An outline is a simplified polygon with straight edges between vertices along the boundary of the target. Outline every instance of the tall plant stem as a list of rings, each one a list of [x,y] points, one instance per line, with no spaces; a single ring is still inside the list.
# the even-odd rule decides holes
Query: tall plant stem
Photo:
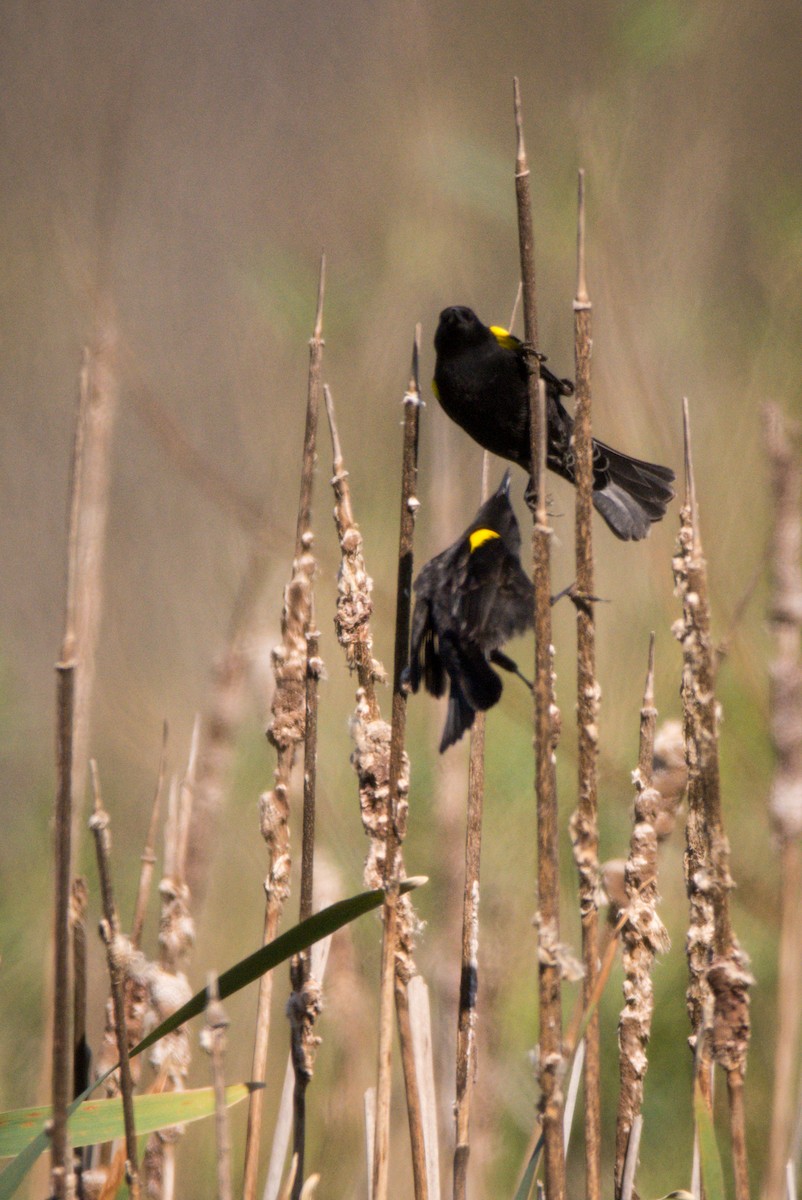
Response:
[[[599,940],[597,899],[599,878],[597,792],[598,721],[600,690],[596,677],[595,624],[593,605],[594,575],[592,532],[593,453],[591,427],[591,384],[592,308],[587,288],[585,265],[585,209],[584,172],[580,170],[578,187],[577,288],[573,306],[576,380],[574,443],[576,479],[577,695],[578,801],[571,827],[574,856],[579,874],[579,900],[582,931],[583,989],[584,1006],[588,1007],[598,973]],[[601,1189],[601,1122],[599,1024],[598,1010],[594,1010],[585,1032],[584,1082],[585,1094],[585,1172],[587,1200],[599,1200]]]
[[[324,342],[322,335],[323,304],[325,284],[325,256],[321,256],[316,315],[310,349],[302,470],[292,577],[285,590],[282,618],[282,643],[273,651],[273,664],[276,680],[268,736],[277,753],[274,787],[260,797],[261,829],[270,853],[270,869],[264,885],[266,894],[263,945],[275,939],[281,914],[289,896],[291,859],[289,837],[289,785],[297,750],[305,735],[306,707],[306,681],[309,669],[309,650],[307,638],[313,622],[312,584],[316,565],[312,552],[311,509],[318,413],[322,396],[322,362]],[[258,1088],[250,1095],[246,1139],[243,1200],[254,1200],[257,1186],[264,1089]],[[270,1022],[273,972],[268,972],[260,981],[251,1077],[254,1082],[265,1081]]]
[[[414,520],[417,509],[417,472],[420,398],[419,371],[420,326],[416,331],[411,381],[404,399],[404,420],[394,659],[388,805],[386,832],[384,874],[386,896],[383,911],[378,1072],[373,1169],[373,1200],[384,1200],[387,1196],[389,1161],[390,1103],[392,1057],[392,1014],[396,968],[398,884],[397,855],[401,832],[398,825],[400,801],[407,802],[398,789],[401,782],[408,788],[408,773],[405,761],[404,746],[406,715],[406,697],[401,677],[407,662],[412,589]],[[425,1189],[425,1176],[419,1182],[416,1175],[416,1185]]]
[[[539,1061],[540,1105],[543,1124],[546,1200],[562,1200],[565,1195],[565,1167],[563,1135],[561,973],[557,951],[559,940],[559,879],[556,780],[554,762],[557,738],[556,709],[553,684],[550,578],[550,530],[546,508],[545,467],[547,434],[545,389],[540,379],[538,359],[530,356],[529,397],[531,416],[531,457],[537,501],[533,534],[533,569],[535,593],[535,677],[534,702],[537,832],[539,1004]],[[523,133],[519,83],[514,79],[514,100],[517,146],[515,175],[526,346],[533,352],[538,345],[534,252],[529,171]]]

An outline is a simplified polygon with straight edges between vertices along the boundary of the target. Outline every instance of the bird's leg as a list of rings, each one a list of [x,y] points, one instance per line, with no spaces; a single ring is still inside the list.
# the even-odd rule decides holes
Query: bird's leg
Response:
[[[598,602],[608,602],[604,599],[595,595],[584,593],[580,591],[576,582],[574,582],[549,599],[552,607],[563,597],[568,596],[578,610],[589,611],[592,604]]]
[[[537,360],[539,365],[539,374],[548,387],[554,388],[559,395],[569,396],[574,394],[574,383],[568,378],[559,379],[545,364],[548,360],[548,356],[527,342],[521,342],[521,350],[531,371],[529,360],[533,358]]]
[[[534,687],[533,683],[521,672],[514,660],[501,651],[497,649],[491,652],[490,657],[490,661],[497,666],[515,675],[523,681],[531,691]]]
[[[531,513],[536,514],[537,510],[537,494],[534,488],[533,480],[530,475],[530,479],[525,490],[524,496],[524,500]],[[552,495],[547,492],[546,501],[547,509],[550,517],[558,516],[562,516],[562,513],[555,513],[552,509]]]

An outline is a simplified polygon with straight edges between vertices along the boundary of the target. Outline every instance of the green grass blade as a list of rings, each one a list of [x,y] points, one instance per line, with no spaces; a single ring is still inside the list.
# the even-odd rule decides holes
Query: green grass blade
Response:
[[[140,1095],[133,1098],[137,1135],[149,1134],[159,1129],[192,1122],[214,1113],[214,1093],[211,1086],[179,1092]],[[118,1098],[84,1102],[69,1120],[69,1136],[73,1147],[104,1143],[125,1136],[122,1099]],[[16,1155],[26,1147],[34,1130],[38,1132],[51,1115],[51,1106],[40,1106],[0,1114],[0,1158]],[[258,1085],[242,1083],[226,1087],[226,1107],[231,1107],[247,1097]]]
[[[520,1184],[515,1194],[514,1200],[529,1200],[529,1199],[540,1164],[540,1158],[543,1145],[543,1133],[541,1132],[523,1176]]]
[[[220,1000],[235,993],[296,954],[364,914],[381,906],[384,900],[384,890],[372,890],[335,903],[295,926],[221,974],[218,980]],[[131,1050],[130,1057],[137,1055],[205,1009],[207,991],[203,989],[155,1029]],[[399,887],[403,894],[427,882],[424,876],[406,879]]]
[[[703,1096],[697,1080],[694,1086],[694,1104],[702,1177],[706,1200],[726,1200],[723,1172],[712,1116]]]
[[[384,890],[372,890],[333,904],[292,928],[219,976],[220,999],[224,999],[241,989],[281,963],[364,914],[383,905]],[[9,1200],[39,1157],[50,1145],[47,1133],[39,1132],[0,1174],[0,1200]],[[131,1051],[131,1057],[142,1052],[162,1037],[204,1010],[206,1001],[205,988],[153,1031]],[[68,1111],[70,1117],[88,1096],[115,1068],[111,1068],[75,1100]],[[427,882],[426,877],[415,877],[403,881],[400,886],[401,894],[406,893]]]

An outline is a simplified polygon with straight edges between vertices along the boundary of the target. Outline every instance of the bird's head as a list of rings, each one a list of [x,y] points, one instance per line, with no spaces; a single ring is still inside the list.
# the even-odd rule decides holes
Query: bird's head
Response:
[[[441,353],[479,343],[487,338],[489,331],[470,308],[463,306],[451,306],[441,312],[434,340],[435,351]]]

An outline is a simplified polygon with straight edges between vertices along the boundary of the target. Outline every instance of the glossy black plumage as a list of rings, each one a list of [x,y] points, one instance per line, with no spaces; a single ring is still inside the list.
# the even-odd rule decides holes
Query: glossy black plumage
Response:
[[[531,471],[530,418],[527,357],[522,343],[504,330],[485,326],[469,307],[450,307],[442,311],[434,342],[437,354],[433,388],[444,411],[484,448]],[[594,504],[615,535],[623,540],[639,540],[647,535],[653,522],[661,520],[674,493],[671,484],[676,476],[671,469],[629,457],[593,439]],[[541,364],[541,375],[546,383],[548,432],[547,467],[574,484],[573,420],[560,399],[574,391],[569,380],[560,380]]]
[[[412,691],[417,691],[421,682],[432,695],[440,697],[449,685],[448,713],[440,745],[441,752],[460,738],[473,722],[475,712],[491,708],[500,698],[503,683],[490,662],[514,671],[516,665],[499,652],[503,643],[515,634],[522,633],[533,624],[533,586],[520,564],[520,530],[509,500],[510,471],[506,472],[498,490],[480,507],[472,523],[450,547],[427,562],[414,583],[416,599],[412,622],[410,663],[407,675]]]

